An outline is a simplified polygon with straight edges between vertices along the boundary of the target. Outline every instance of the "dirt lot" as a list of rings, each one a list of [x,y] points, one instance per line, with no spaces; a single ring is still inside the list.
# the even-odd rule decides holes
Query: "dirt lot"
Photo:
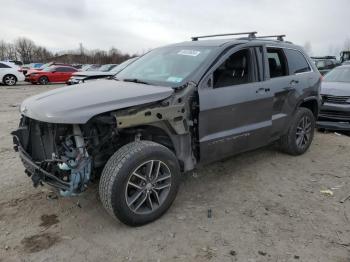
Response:
[[[342,204],[338,201],[350,193],[350,137],[333,134],[317,134],[311,150],[303,156],[293,157],[279,153],[272,147],[237,156],[196,171],[186,176],[177,198],[171,209],[159,220],[149,225],[137,228],[130,228],[111,218],[105,211],[98,200],[97,187],[93,186],[85,193],[79,197],[69,198],[54,198],[48,187],[33,188],[30,181],[24,173],[22,165],[17,155],[12,149],[10,132],[18,125],[19,115],[17,106],[25,97],[60,86],[28,86],[22,85],[12,88],[0,87],[0,261],[186,261],[350,261],[350,199]],[[335,194],[331,196],[320,193],[325,189],[331,189]],[[210,209],[212,216],[207,216]]]

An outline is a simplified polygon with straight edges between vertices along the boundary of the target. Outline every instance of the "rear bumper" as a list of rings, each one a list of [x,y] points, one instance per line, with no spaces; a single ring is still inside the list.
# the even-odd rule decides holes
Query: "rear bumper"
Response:
[[[20,82],[25,80],[25,78],[23,74],[19,74],[17,77],[17,80],[20,81]]]

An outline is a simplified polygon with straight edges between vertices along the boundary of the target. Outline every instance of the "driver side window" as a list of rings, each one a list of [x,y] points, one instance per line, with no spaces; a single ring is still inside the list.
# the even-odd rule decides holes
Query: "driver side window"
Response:
[[[248,49],[244,49],[237,52],[233,54],[226,60],[214,71],[213,76],[214,84],[214,88],[226,87],[231,86],[249,83],[251,82],[251,74],[250,57],[250,53]]]

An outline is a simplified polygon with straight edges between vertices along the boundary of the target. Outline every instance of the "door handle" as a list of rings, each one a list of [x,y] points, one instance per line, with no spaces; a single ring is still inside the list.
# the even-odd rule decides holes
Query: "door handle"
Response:
[[[299,81],[297,80],[291,80],[290,83],[291,86],[293,86],[299,83]]]
[[[260,88],[256,90],[256,93],[262,94],[268,92],[270,92],[270,88]]]

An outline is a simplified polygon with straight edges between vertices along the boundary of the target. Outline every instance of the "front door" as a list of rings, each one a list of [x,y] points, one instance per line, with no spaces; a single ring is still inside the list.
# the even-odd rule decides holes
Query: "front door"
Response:
[[[227,156],[262,146],[269,143],[272,120],[272,111],[273,97],[268,86],[263,80],[261,56],[259,58],[257,52],[263,48],[246,48],[238,50],[232,50],[222,57],[203,79],[198,89],[200,102],[199,125],[200,162],[204,163],[220,159]]]

